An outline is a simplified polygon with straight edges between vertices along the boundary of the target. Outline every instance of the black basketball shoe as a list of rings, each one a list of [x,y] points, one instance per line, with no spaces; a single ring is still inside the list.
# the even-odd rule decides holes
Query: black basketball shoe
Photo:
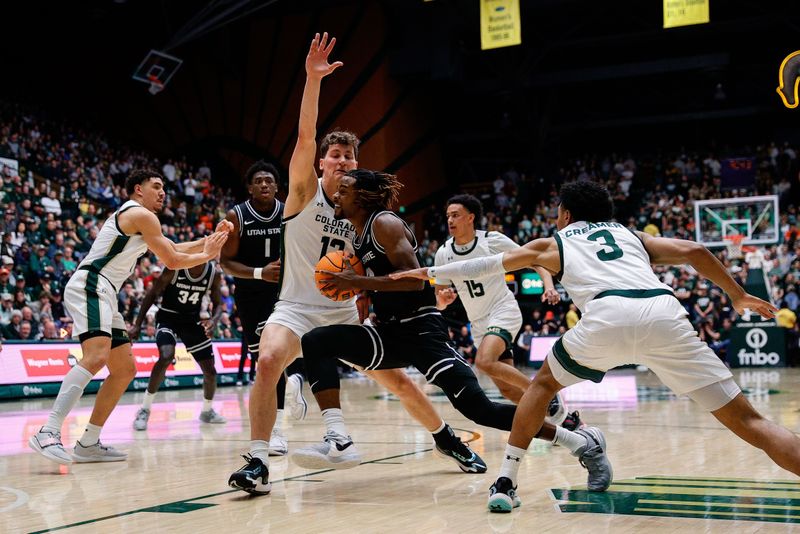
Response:
[[[239,489],[254,495],[266,495],[270,493],[271,487],[269,480],[269,472],[268,468],[261,459],[248,455],[241,455],[248,463],[231,475],[228,482],[229,486],[235,489]]]
[[[435,444],[435,452],[442,457],[453,460],[463,472],[472,473],[483,473],[487,471],[486,462],[457,437],[453,436],[454,438],[451,445],[447,448]]]
[[[516,494],[516,487],[512,486],[512,481],[506,477],[500,477],[490,488],[490,493],[487,505],[490,512],[497,513],[508,513],[521,505],[521,501]]]

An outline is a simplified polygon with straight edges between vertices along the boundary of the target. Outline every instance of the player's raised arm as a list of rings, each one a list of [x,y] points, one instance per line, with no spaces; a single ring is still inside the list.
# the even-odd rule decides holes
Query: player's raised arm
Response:
[[[321,38],[317,33],[310,46],[305,66],[307,75],[301,103],[297,142],[289,164],[289,189],[284,216],[290,216],[298,212],[307,204],[317,187],[317,176],[314,163],[316,158],[316,125],[318,117],[318,108],[321,80],[344,64],[340,61],[329,63],[328,58],[336,42],[335,38],[328,39],[328,34],[324,33]]]
[[[555,240],[551,238],[545,238],[532,241],[521,247],[497,255],[454,262],[440,267],[422,268],[390,274],[391,278],[412,278],[425,279],[432,278],[457,279],[478,279],[540,265],[553,272],[558,272],[560,268],[560,258]]]
[[[198,253],[185,253],[178,250],[173,242],[166,238],[162,233],[161,227],[157,218],[152,212],[142,209],[133,209],[125,214],[134,227],[141,235],[150,250],[157,255],[168,268],[175,270],[183,268],[189,268],[206,262],[216,257],[228,236],[228,231],[215,232],[203,240],[203,251]]]
[[[655,237],[643,232],[637,232],[637,236],[641,239],[652,263],[664,265],[678,265],[689,264],[702,276],[711,280],[731,297],[731,302],[738,313],[743,313],[746,308],[756,312],[763,317],[773,317],[778,310],[775,306],[763,300],[748,294],[744,290],[730,275],[724,265],[709,251],[702,245],[693,241],[660,237]]]

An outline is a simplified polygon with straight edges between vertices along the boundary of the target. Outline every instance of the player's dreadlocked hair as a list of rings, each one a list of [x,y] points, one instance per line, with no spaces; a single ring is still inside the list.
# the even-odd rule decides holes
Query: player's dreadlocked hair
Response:
[[[367,210],[387,210],[391,209],[398,199],[400,190],[404,187],[395,175],[362,169],[354,169],[346,174],[355,180],[353,187],[356,193],[358,205]]]

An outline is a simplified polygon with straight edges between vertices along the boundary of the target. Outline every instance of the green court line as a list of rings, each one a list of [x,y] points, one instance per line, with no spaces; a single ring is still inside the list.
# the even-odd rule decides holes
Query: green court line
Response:
[[[751,486],[721,485],[699,484],[678,484],[650,482],[644,481],[640,482],[622,480],[624,481],[614,481],[611,485],[630,487],[634,488],[639,487],[669,487],[686,489],[691,488],[696,488],[712,490],[721,490],[760,491],[791,492],[795,491],[800,492],[800,486],[793,488],[786,488],[782,487],[772,488]]]
[[[789,522],[794,522],[800,519],[800,515],[777,514],[763,513],[753,513],[738,511],[705,511],[659,508],[640,508],[636,507],[633,512],[655,512],[666,513],[672,515],[679,515],[697,516],[705,518],[713,518],[713,516],[719,516],[737,518],[758,520],[762,518],[767,519],[771,518],[776,519],[785,519]]]
[[[57,531],[116,518],[144,512],[158,512],[179,513],[212,506],[217,504],[204,504],[190,502],[232,493],[241,492],[241,490],[230,489],[193,498],[184,499],[160,505],[150,506],[130,511],[100,517],[51,528],[31,532],[28,534],[40,534]],[[388,460],[424,453],[431,452],[433,448],[424,449],[363,462],[359,465],[373,464]],[[310,476],[327,473],[336,469],[326,469],[277,480],[271,482],[275,484],[281,482],[293,481]],[[184,506],[192,509],[180,510]],[[477,432],[472,433],[479,436]]]
[[[713,506],[717,507],[722,506],[729,508],[750,508],[776,510],[800,510],[800,506],[788,505],[749,503],[721,503],[710,501],[689,501],[671,500],[649,499],[639,499],[637,504],[682,506],[693,507],[706,507]]]
[[[677,476],[673,477],[665,475],[654,475],[650,476],[633,478],[633,480],[672,480],[676,482],[685,480],[691,482],[749,482],[755,484],[786,484],[800,487],[800,482],[789,480],[761,480],[750,478],[726,478],[704,477],[700,478],[690,477],[683,477]]]

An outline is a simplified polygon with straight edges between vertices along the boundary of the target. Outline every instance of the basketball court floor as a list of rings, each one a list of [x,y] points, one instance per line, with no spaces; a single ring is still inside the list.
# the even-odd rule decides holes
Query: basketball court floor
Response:
[[[256,498],[226,487],[228,475],[244,463],[238,455],[247,451],[249,428],[246,412],[249,388],[220,387],[215,407],[230,421],[225,425],[203,425],[197,420],[202,398],[200,388],[160,393],[146,432],[134,432],[131,424],[143,393],[126,393],[103,432],[102,440],[130,453],[128,462],[61,466],[49,462],[27,449],[27,440],[44,422],[53,399],[0,403],[0,532],[250,532],[297,533],[338,531],[366,533],[407,532],[789,532],[800,528],[800,480],[737,438],[686,399],[673,397],[650,372],[625,371],[611,372],[602,385],[582,384],[565,391],[571,409],[579,409],[585,421],[605,430],[616,480],[606,494],[584,492],[586,471],[564,450],[535,441],[521,470],[519,485],[523,506],[510,514],[489,514],[486,510],[487,491],[498,471],[508,433],[479,427],[456,412],[436,388],[425,386],[437,409],[490,465],[487,474],[465,474],[432,452],[432,438],[404,412],[400,404],[364,378],[343,380],[343,406],[350,430],[365,460],[359,468],[343,471],[306,471],[282,457],[271,460],[272,495]],[[759,411],[795,431],[800,429],[800,373],[797,369],[736,371],[735,375]],[[291,448],[319,440],[324,432],[319,413],[313,408],[305,421],[285,420]],[[87,423],[93,397],[87,395],[65,424],[64,443],[71,447]],[[494,398],[498,391],[481,379]]]

